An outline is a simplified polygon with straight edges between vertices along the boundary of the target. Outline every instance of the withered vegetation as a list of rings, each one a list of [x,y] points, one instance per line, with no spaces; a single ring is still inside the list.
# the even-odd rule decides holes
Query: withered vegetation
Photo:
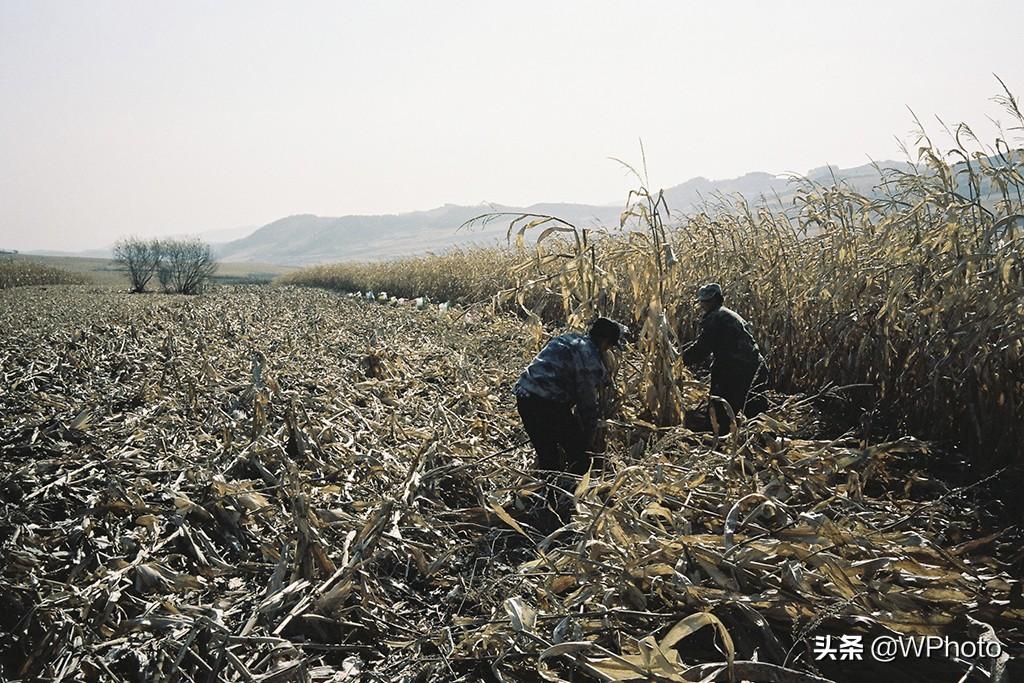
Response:
[[[39,263],[23,258],[14,258],[10,256],[0,255],[0,289],[37,285],[84,284],[91,282],[89,277],[79,273],[75,273],[65,269]]]
[[[1024,116],[1008,90],[996,98],[1009,124],[990,144],[981,143],[965,123],[948,130],[951,147],[942,149],[920,130],[910,170],[879,168],[879,185],[865,195],[839,182],[823,184],[801,178],[793,205],[781,205],[772,198],[716,197],[701,211],[674,216],[643,170],[633,171],[640,189],[630,194],[619,227],[594,230],[568,224],[554,216],[481,215],[479,221],[509,221],[509,249],[487,249],[384,263],[345,263],[317,266],[288,275],[287,282],[351,291],[382,290],[391,295],[462,301],[492,300],[498,306],[527,316],[539,337],[541,322],[562,322],[579,328],[598,313],[626,321],[638,330],[645,374],[640,386],[649,418],[659,425],[678,424],[685,409],[678,386],[688,378],[676,351],[696,332],[692,298],[699,284],[715,280],[724,286],[729,303],[753,323],[778,387],[791,391],[813,391],[830,383],[861,386],[859,403],[912,432],[957,445],[982,466],[991,468],[1022,461],[1024,394],[1024,262]],[[524,237],[536,236],[537,248],[526,248]]]
[[[520,319],[481,307],[442,310],[294,288],[224,287],[202,297],[137,296],[72,287],[0,291],[0,674],[4,679],[193,681],[684,680],[814,681],[827,680],[1014,680],[1006,659],[1023,651],[1020,532],[1000,527],[1002,508],[987,485],[952,487],[929,475],[930,447],[909,436],[882,443],[857,430],[830,433],[816,395],[777,395],[772,409],[719,440],[680,424],[657,426],[642,386],[651,369],[642,343],[626,352],[616,372],[619,410],[606,426],[607,464],[574,486],[571,523],[545,538],[529,524],[538,489],[508,389],[534,348]],[[891,663],[815,661],[811,647],[818,636],[893,634],[999,640],[1007,654],[996,660],[906,659]],[[694,411],[707,396],[698,381],[678,382],[679,404]]]

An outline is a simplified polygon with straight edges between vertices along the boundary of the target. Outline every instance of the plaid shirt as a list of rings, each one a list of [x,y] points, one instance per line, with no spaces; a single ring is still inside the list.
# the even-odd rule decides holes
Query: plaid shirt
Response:
[[[599,409],[598,390],[608,379],[601,352],[589,336],[569,333],[553,338],[526,368],[515,385],[514,394],[518,397],[533,397],[573,405],[585,433],[592,434],[596,427]]]

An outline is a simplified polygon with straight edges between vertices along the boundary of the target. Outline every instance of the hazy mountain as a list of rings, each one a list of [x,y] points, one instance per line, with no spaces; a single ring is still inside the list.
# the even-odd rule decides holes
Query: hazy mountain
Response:
[[[491,245],[505,242],[510,218],[495,219],[485,225],[459,230],[464,222],[481,214],[492,212],[533,213],[556,216],[582,228],[601,226],[617,228],[623,204],[596,205],[545,203],[522,207],[483,203],[475,206],[446,205],[431,210],[392,215],[325,217],[310,215],[289,216],[265,225],[246,237],[220,246],[217,251],[222,259],[230,261],[260,261],[288,265],[300,265],[341,260],[375,260],[442,250],[456,246]],[[665,198],[672,212],[690,211],[721,196],[741,194],[755,204],[763,199],[774,204],[777,196],[788,206],[797,186],[789,178],[756,171],[734,179],[714,180],[698,177],[665,190]],[[810,171],[806,177],[831,185],[833,175],[866,194],[879,182],[879,174],[872,165],[846,169],[827,166]],[[884,167],[906,167],[898,162],[882,162]]]
[[[671,211],[687,212],[706,202],[713,201],[716,196],[741,194],[749,199],[755,199],[761,196],[771,196],[776,192],[785,192],[791,184],[787,177],[761,172],[753,172],[737,178],[721,180],[712,180],[702,177],[697,177],[664,190],[664,196]]]
[[[212,244],[221,260],[237,262],[258,262],[282,265],[299,265],[342,260],[373,260],[442,251],[456,246],[493,245],[505,242],[510,216],[459,229],[466,221],[482,214],[497,212],[546,214],[559,217],[582,228],[602,226],[617,228],[623,202],[598,205],[562,203],[543,203],[522,207],[486,203],[470,206],[448,204],[434,209],[389,215],[326,217],[305,214],[285,217],[258,228],[244,227],[195,233],[201,238]],[[739,193],[754,205],[763,201],[775,206],[791,207],[793,196],[799,186],[787,175],[752,172],[737,178],[717,180],[698,177],[665,189],[665,198],[672,213],[689,212]],[[863,194],[870,194],[881,178],[873,164],[846,169],[826,165],[807,172],[804,177],[828,185],[840,180]],[[73,254],[80,256],[110,257],[108,247]],[[879,163],[881,167],[909,169],[905,163],[887,161]],[[73,255],[65,252],[37,251],[30,254]],[[538,230],[527,234],[536,238]]]
[[[178,239],[195,237],[212,245],[215,249],[222,244],[240,239],[250,234],[257,229],[257,226],[241,226],[236,228],[218,229],[188,233],[182,233],[160,236],[165,239]],[[104,247],[77,251],[47,250],[31,250],[24,253],[31,255],[65,257],[69,256],[91,258],[112,258],[113,244]]]
[[[392,215],[328,217],[297,215],[281,219],[260,228],[247,237],[221,246],[217,253],[224,260],[265,261],[269,256],[278,264],[295,265],[343,259],[371,260],[447,249],[454,246],[492,245],[505,241],[509,223],[509,219],[495,220],[458,229],[467,221],[482,214],[494,212],[531,213],[553,215],[582,227],[614,224],[621,212],[617,207],[568,204],[538,204],[526,207],[517,207],[489,204],[462,206],[448,204],[431,210]]]
[[[763,202],[778,207],[780,200],[784,207],[790,207],[792,199],[800,185],[794,181],[795,174],[774,175],[762,172],[753,172],[734,179],[714,180],[698,177],[664,190],[665,198],[672,212],[690,212],[708,203],[714,204],[717,198],[742,195],[753,204]],[[809,170],[803,177],[823,185],[831,185],[839,181],[862,194],[870,196],[881,180],[879,172],[873,164],[844,169],[828,165]],[[880,167],[888,169],[910,170],[910,165],[902,162],[887,161],[879,163]]]
[[[29,255],[41,256],[64,257],[94,258],[107,259],[112,257],[112,247],[106,247],[104,248],[90,249],[79,251],[49,250],[26,250],[21,253]]]
[[[166,236],[169,238],[181,238],[196,237],[212,245],[216,245],[233,241],[244,238],[254,232],[259,226],[251,225],[231,228],[207,230],[196,233],[185,233],[170,235]]]

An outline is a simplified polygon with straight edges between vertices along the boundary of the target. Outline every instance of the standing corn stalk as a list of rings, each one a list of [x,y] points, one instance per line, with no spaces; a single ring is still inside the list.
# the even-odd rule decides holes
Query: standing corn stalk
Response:
[[[678,339],[687,338],[695,317],[683,300],[702,279],[720,282],[757,330],[780,390],[815,391],[828,384],[871,384],[855,398],[863,408],[891,413],[895,429],[921,431],[972,453],[984,464],[995,466],[1021,457],[1024,342],[1024,203],[1024,116],[1009,90],[996,98],[1011,120],[991,146],[980,144],[966,125],[949,131],[955,148],[945,153],[922,131],[908,163],[877,169],[873,188],[834,177],[797,180],[788,204],[723,197],[669,223],[664,198],[639,174],[641,189],[632,193],[619,232],[583,231],[552,216],[520,215],[508,233],[510,243],[536,228],[542,232],[534,249],[477,250],[457,255],[367,265],[343,264],[293,276],[293,282],[331,283],[331,272],[360,288],[423,283],[409,295],[446,300],[453,292],[477,301],[495,295],[500,305],[523,310],[531,319],[539,345],[543,322],[578,325],[597,312],[639,327],[642,366],[625,380],[629,391],[642,395],[648,418],[667,425],[678,419],[679,364],[674,352]]]

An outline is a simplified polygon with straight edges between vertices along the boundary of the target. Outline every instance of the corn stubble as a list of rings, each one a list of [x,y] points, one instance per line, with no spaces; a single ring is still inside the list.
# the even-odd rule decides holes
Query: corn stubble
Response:
[[[16,259],[0,256],[0,289],[6,289],[15,287],[39,285],[84,284],[90,283],[89,277],[60,268],[45,265],[26,260]]]
[[[853,438],[823,439],[810,436],[809,398],[793,397],[723,438],[643,421],[646,397],[623,393],[619,418],[607,424],[608,463],[567,490],[573,512],[571,523],[547,540],[529,524],[538,489],[508,391],[528,355],[520,319],[479,308],[446,311],[385,304],[309,289],[227,286],[198,298],[144,297],[72,287],[1,292],[0,494],[5,502],[0,520],[0,664],[7,679],[256,681],[431,680],[697,680],[712,676],[752,680],[856,680],[864,672],[813,661],[809,646],[821,634],[980,634],[1020,653],[1022,608],[1009,567],[1021,561],[1015,532],[986,530],[991,501],[907,470],[909,461],[926,456],[928,446],[912,438],[866,446]],[[962,674],[967,666],[946,660],[896,662],[881,669],[888,676]],[[1004,674],[1006,661],[985,661],[973,679]],[[696,403],[700,389],[684,383],[681,403]],[[642,362],[642,350],[632,350],[618,373]]]

